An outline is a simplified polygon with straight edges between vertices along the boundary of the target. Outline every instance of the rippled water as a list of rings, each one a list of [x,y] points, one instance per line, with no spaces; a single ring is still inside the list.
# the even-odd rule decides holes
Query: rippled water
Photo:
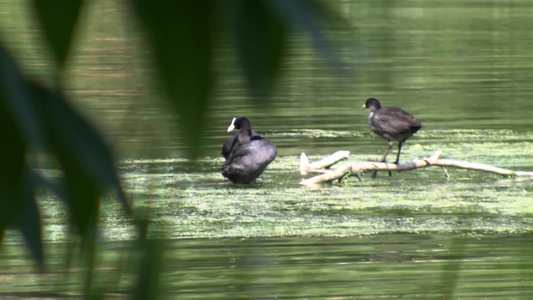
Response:
[[[398,234],[381,234],[369,238],[353,237],[322,237],[176,240],[168,242],[161,292],[172,298],[204,299],[400,299],[530,299],[533,295],[531,284],[533,273],[531,266],[531,239],[529,235],[486,235]],[[2,295],[16,299],[38,294],[47,299],[78,295],[80,273],[73,270],[67,274],[51,272],[43,277],[33,273],[33,267],[16,246],[5,246],[1,256],[10,260],[0,259]],[[108,292],[108,297],[124,298],[123,290],[130,286],[131,274],[120,270],[123,265],[123,249],[128,248],[128,243],[113,242],[101,250],[101,259],[107,266],[96,270],[95,284]],[[50,257],[61,260],[65,253],[63,245],[51,244],[48,249]]]
[[[164,282],[171,295],[197,299],[304,298],[349,299],[435,298],[472,299],[532,299],[532,269],[533,187],[531,180],[509,179],[481,172],[449,169],[450,179],[437,167],[399,173],[351,178],[346,185],[326,184],[317,190],[299,185],[303,177],[298,173],[299,155],[304,151],[314,161],[338,150],[350,150],[350,161],[377,161],[388,144],[368,130],[367,112],[359,109],[367,97],[378,97],[384,105],[400,106],[418,118],[425,126],[403,146],[402,162],[431,155],[439,148],[447,159],[484,163],[515,170],[533,171],[533,83],[533,41],[531,37],[533,5],[530,1],[345,1],[337,3],[352,27],[346,31],[330,33],[340,40],[340,54],[347,64],[348,73],[337,77],[311,49],[306,36],[294,33],[282,76],[267,107],[249,100],[231,49],[221,46],[216,52],[217,84],[202,158],[194,162],[183,156],[186,146],[152,86],[140,42],[127,11],[116,1],[96,1],[83,13],[82,29],[67,73],[71,79],[66,86],[74,104],[97,123],[118,154],[123,185],[137,210],[148,209],[155,223],[150,230],[169,239]],[[235,115],[249,116],[255,129],[278,146],[278,156],[257,183],[245,186],[222,183],[220,147],[229,134],[225,130]],[[24,298],[25,292],[51,293],[51,299],[66,290],[76,290],[77,280],[40,280],[19,247],[20,237],[9,231],[0,260],[0,295]],[[0,25],[2,38],[23,62],[22,67],[29,72],[47,74],[48,64],[41,45],[35,42],[36,30],[19,22],[32,15],[15,1],[0,2]],[[102,213],[103,258],[101,275],[113,277],[132,235],[131,225],[123,220],[119,206],[112,201],[104,201]],[[51,269],[61,269],[63,243],[68,240],[64,207],[45,194],[41,202]],[[117,296],[131,278],[123,274],[117,287]],[[57,171],[43,166],[42,173],[54,177]]]

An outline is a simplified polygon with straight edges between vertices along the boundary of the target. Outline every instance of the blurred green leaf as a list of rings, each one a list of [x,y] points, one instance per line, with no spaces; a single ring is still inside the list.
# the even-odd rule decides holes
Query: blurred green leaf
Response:
[[[0,218],[0,243],[2,242],[4,237],[6,228],[6,224],[4,223],[2,219],[4,218]]]
[[[328,61],[328,65],[336,71],[343,71],[343,64],[331,42],[325,35],[322,29],[323,24],[328,24],[341,23],[336,20],[340,17],[336,14],[332,14],[327,8],[325,1],[309,0],[269,0],[265,2],[272,7],[287,24],[291,24],[298,29],[309,34],[313,45],[322,55]]]
[[[436,285],[437,289],[440,285],[439,293],[443,295],[447,299],[451,299],[456,298],[454,296],[458,283],[457,283],[460,279],[460,271],[464,261],[460,259],[451,260],[451,261],[443,266],[441,278],[438,285]],[[449,246],[450,253],[454,253],[458,257],[465,257],[465,252],[468,239],[464,236],[460,236],[457,238],[453,239],[451,244]]]
[[[162,240],[156,239],[150,239],[146,240],[142,240],[140,245],[141,257],[139,264],[138,279],[135,287],[135,291],[132,298],[137,300],[147,299],[160,299],[163,293],[160,284],[160,280],[162,269],[164,244]]]
[[[145,30],[159,79],[172,107],[179,118],[180,128],[186,140],[190,156],[196,157],[200,155],[201,144],[207,121],[206,115],[208,102],[212,86],[212,80],[210,72],[211,62],[212,24],[212,6],[210,0],[197,0],[193,1],[185,0],[166,1],[158,0],[130,0],[137,12],[141,22]]]
[[[2,143],[0,150],[0,221],[2,231],[12,226],[21,232],[33,256],[41,265],[43,264],[41,227],[39,214],[34,196],[34,188],[25,165],[27,145],[27,141],[32,139],[23,136],[23,132],[38,135],[32,126],[23,123],[34,115],[30,104],[29,97],[15,65],[2,46],[0,48],[0,84],[1,88],[0,99],[0,139]]]
[[[35,193],[35,186],[31,178],[31,169],[25,169],[25,173],[20,185],[17,202],[18,209],[20,210],[18,215],[15,220],[17,228],[20,230],[34,258],[43,266],[44,260],[42,246],[42,235],[40,215],[36,201],[34,191]]]
[[[110,153],[102,138],[93,127],[68,105],[67,101],[58,91],[52,90],[35,82],[29,82],[28,85],[33,94],[34,106],[40,117],[45,135],[48,149],[55,155],[60,164],[63,171],[61,193],[69,211],[69,220],[82,238],[81,249],[93,249],[97,238],[97,228],[100,205],[100,198],[104,189],[111,188],[117,191],[120,200],[128,211],[130,210],[119,182]]]
[[[104,189],[110,187],[117,191],[119,199],[129,211],[129,207],[117,176],[112,156],[108,148],[96,129],[67,104],[67,100],[60,93],[35,82],[28,82],[34,98],[34,106],[39,115],[46,137],[47,145],[65,169],[66,174],[72,176],[71,183],[73,188],[80,185],[88,189],[87,194],[94,189]],[[87,181],[87,184],[80,181]]]
[[[80,169],[78,165],[69,161],[63,161],[62,165],[64,169],[63,186],[65,197],[64,199],[67,205],[71,222],[78,230],[82,238],[82,248],[93,248],[93,244],[97,237],[97,226],[99,214],[101,190],[97,186],[92,179],[88,177],[84,170]]]
[[[5,182],[0,183],[0,210],[2,211],[0,215],[0,224],[1,236],[3,236],[4,230],[9,227],[17,229],[22,235],[34,259],[42,266],[44,262],[42,244],[42,236],[40,214],[37,205],[34,193],[34,188],[27,178],[19,178],[20,180],[17,186],[7,187]]]
[[[82,6],[84,1],[82,0],[33,0],[32,2],[37,14],[39,20],[42,26],[46,40],[51,48],[55,59],[59,66],[63,65],[67,56],[71,43],[73,32]]]
[[[249,88],[255,96],[268,96],[272,90],[274,81],[279,72],[283,54],[286,47],[286,28],[279,18],[279,15],[272,11],[271,6],[265,5],[265,1],[234,0],[235,20],[234,22],[239,56],[242,62],[246,77],[249,83]]]
[[[84,278],[83,283],[84,287],[83,288],[85,299],[101,299],[101,294],[93,289],[94,287],[93,283],[95,274],[95,268],[96,246],[96,229],[94,226],[94,234],[87,233],[82,240],[81,249],[81,256],[84,268],[84,272],[83,276]]]
[[[27,90],[25,82],[20,73],[17,66],[0,41],[0,95],[1,105],[5,107],[7,113],[13,117],[13,121],[22,133],[24,138],[28,144],[36,144],[42,142],[42,132],[38,122],[38,118],[32,106],[30,95]]]

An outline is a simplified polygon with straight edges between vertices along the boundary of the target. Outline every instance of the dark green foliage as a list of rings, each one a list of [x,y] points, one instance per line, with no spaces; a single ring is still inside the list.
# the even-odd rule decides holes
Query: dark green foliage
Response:
[[[230,17],[232,26],[230,34],[235,35],[236,47],[253,98],[266,100],[272,92],[275,80],[279,72],[286,45],[287,30],[290,25],[308,32],[316,46],[338,67],[339,63],[328,41],[322,33],[315,16],[327,16],[320,13],[322,5],[315,1],[250,1],[242,0],[220,1],[202,0],[192,1],[130,0],[145,31],[157,74],[158,80],[178,118],[182,134],[186,139],[190,157],[198,157],[201,153],[204,130],[208,121],[206,114],[213,86],[212,63],[213,33],[220,30],[221,25],[215,22],[222,20],[221,12],[227,12]]]
[[[137,281],[134,290],[135,290],[133,299],[158,299],[163,294],[161,290],[160,281],[161,274],[163,263],[164,247],[163,240],[157,239],[151,239],[147,240],[141,241],[139,249],[140,253],[140,258]]]
[[[33,0],[32,2],[44,32],[44,35],[52,51],[54,58],[60,67],[63,65],[68,54],[73,34],[81,8],[83,4],[84,0]]]
[[[87,298],[101,298],[105,291],[96,292],[93,283],[96,246],[101,195],[108,190],[114,191],[130,217],[130,209],[121,187],[112,156],[100,134],[70,106],[61,89],[60,75],[52,78],[53,88],[29,79],[22,74],[0,42],[0,139],[3,143],[0,152],[0,242],[7,228],[15,228],[22,234],[35,260],[41,265],[44,261],[42,245],[42,226],[35,196],[36,187],[50,189],[66,204],[71,230],[80,237],[82,254],[86,275],[83,292]],[[160,86],[177,117],[191,157],[199,156],[207,120],[206,115],[213,86],[212,53],[215,33],[220,33],[222,14],[230,15],[236,49],[252,94],[267,100],[279,71],[287,43],[288,28],[293,25],[308,32],[319,48],[330,49],[313,16],[320,10],[318,2],[312,1],[178,0],[172,1],[150,0],[128,0],[128,4],[133,8],[146,35],[146,41]],[[69,52],[80,12],[84,4],[84,0],[32,0],[33,6],[47,44],[58,66],[57,75],[61,72]],[[135,224],[142,233],[139,238],[139,274],[135,294],[138,299],[153,299],[159,292],[159,281],[162,263],[163,246],[161,241],[147,237],[149,222],[136,220]],[[48,155],[62,172],[58,182],[52,182],[37,173],[29,163],[36,151]]]
[[[30,95],[27,89],[25,80],[20,73],[17,66],[0,41],[0,100],[3,112],[7,114],[12,123],[13,129],[19,131],[26,143],[42,143],[42,132],[38,122],[38,118],[35,111],[32,108]],[[9,134],[16,134],[14,132]]]
[[[286,47],[287,27],[281,20],[279,15],[264,1],[256,1],[236,0],[232,1],[235,14],[234,21],[234,25],[236,36],[238,54],[244,68],[246,77],[249,83],[249,88],[253,95],[259,97],[264,98],[270,95],[274,80],[278,74],[283,54]],[[248,16],[254,16],[252,19]]]
[[[31,100],[15,65],[5,50],[0,44],[0,126],[0,139],[2,143],[0,150],[0,221],[2,234],[6,227],[12,227],[18,229],[24,237],[35,259],[41,264],[43,264],[41,228],[40,218],[35,200],[33,189],[33,183],[30,179],[30,171],[25,165],[26,154],[28,146],[28,141],[35,141],[40,140],[34,119],[35,115],[30,105]]]
[[[77,181],[90,181],[94,187],[88,190],[101,189],[111,187],[116,190],[120,201],[128,207],[115,170],[112,156],[99,133],[93,127],[68,105],[67,101],[58,90],[52,90],[34,82],[29,82],[29,89],[32,93],[35,111],[38,112],[43,130],[45,131],[46,145],[57,157],[66,173],[76,174],[80,179],[68,179],[72,185],[83,184]],[[66,192],[75,193],[71,190]]]
[[[91,126],[72,109],[58,91],[54,91],[34,82],[30,82],[29,85],[35,109],[39,114],[46,142],[44,146],[56,157],[63,171],[62,181],[59,190],[69,210],[71,223],[81,236],[83,241],[90,244],[94,242],[97,232],[97,222],[101,192],[110,187],[117,191],[118,197],[127,209],[129,209],[119,183],[110,153],[101,137],[92,126]]]
[[[315,49],[319,51],[326,60],[332,69],[339,74],[343,72],[343,64],[330,41],[326,36],[321,27],[322,24],[335,25],[336,22],[341,23],[341,19],[337,15],[330,11],[323,1],[303,0],[293,0],[289,1],[283,0],[264,1],[271,6],[279,15],[283,19],[285,24],[289,24],[298,29],[309,34],[312,43]]]
[[[197,156],[200,150],[206,122],[205,115],[212,86],[211,70],[212,16],[213,12],[211,2],[207,0],[188,1],[184,0],[171,1],[145,0],[132,0],[131,2],[135,8],[146,33],[159,81],[166,95],[169,99],[169,103],[177,115],[182,133],[186,138],[190,156]]]
[[[0,155],[0,220],[2,232],[5,227],[16,227],[25,238],[32,254],[42,264],[41,228],[40,217],[35,199],[34,190],[39,185],[50,187],[65,201],[69,209],[71,222],[84,241],[94,241],[97,232],[96,227],[100,196],[105,189],[111,188],[117,191],[118,197],[127,209],[126,200],[120,186],[111,155],[100,135],[79,115],[69,106],[65,98],[60,93],[36,83],[23,79],[15,64],[4,49],[0,47],[0,61],[2,65],[0,83],[3,91],[0,95],[0,138],[3,142]],[[63,171],[62,183],[59,188],[33,172],[27,164],[28,147],[44,150],[57,159]]]

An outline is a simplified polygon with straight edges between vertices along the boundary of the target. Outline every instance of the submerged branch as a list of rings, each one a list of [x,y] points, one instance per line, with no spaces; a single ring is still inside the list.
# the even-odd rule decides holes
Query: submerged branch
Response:
[[[509,177],[524,177],[533,178],[533,172],[521,171],[515,171],[484,164],[458,161],[447,159],[440,159],[441,151],[437,150],[432,156],[428,158],[416,159],[410,162],[397,164],[384,162],[357,162],[345,164],[335,169],[326,171],[321,170],[319,162],[315,163],[310,163],[306,155],[302,153],[301,158],[300,173],[303,175],[309,172],[323,172],[325,173],[301,181],[300,184],[305,185],[315,185],[322,182],[328,182],[342,178],[347,175],[358,175],[365,172],[372,171],[407,171],[431,166],[450,167],[487,172]],[[349,155],[349,151],[339,151],[334,154],[320,161],[321,162],[325,161],[329,163],[327,167],[343,159],[348,158],[338,154],[341,153]]]

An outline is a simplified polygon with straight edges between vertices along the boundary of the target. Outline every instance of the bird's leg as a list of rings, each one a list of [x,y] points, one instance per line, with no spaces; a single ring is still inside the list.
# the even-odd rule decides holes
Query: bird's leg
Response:
[[[393,142],[391,141],[389,141],[388,147],[383,156],[380,162],[386,162],[386,158],[389,152],[393,145]],[[371,177],[376,178],[377,174],[377,171],[374,171],[373,176]],[[392,176],[392,174],[390,170],[389,172],[389,176]]]
[[[388,145],[388,147],[383,156],[380,162],[386,162],[386,158],[389,152],[393,145],[393,143],[391,140]]]
[[[395,164],[397,165],[399,162],[401,150],[402,146],[404,142],[405,141],[400,141],[398,145],[398,152]]]

